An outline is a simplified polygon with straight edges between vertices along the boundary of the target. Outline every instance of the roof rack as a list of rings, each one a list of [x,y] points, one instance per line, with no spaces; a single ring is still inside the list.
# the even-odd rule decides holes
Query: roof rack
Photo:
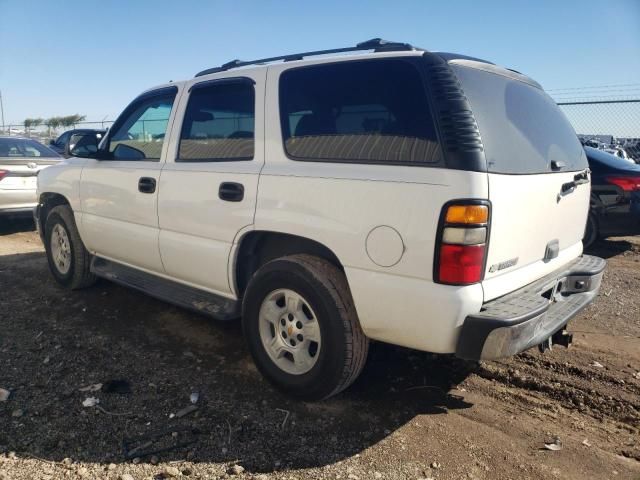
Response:
[[[197,73],[195,77],[211,74],[249,65],[262,64],[277,61],[289,61],[300,60],[305,57],[329,54],[342,53],[367,50],[373,50],[376,52],[401,51],[423,50],[406,43],[389,41],[378,38],[374,38],[357,44],[355,47],[347,47],[334,49],[313,51],[266,58],[249,61],[243,61],[236,59],[217,67],[210,68]]]

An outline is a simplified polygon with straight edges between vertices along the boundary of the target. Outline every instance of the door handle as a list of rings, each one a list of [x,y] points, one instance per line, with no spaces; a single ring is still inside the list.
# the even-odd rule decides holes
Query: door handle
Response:
[[[138,189],[141,193],[145,193],[150,194],[155,192],[156,188],[156,180],[151,177],[140,177],[138,184]]]
[[[224,182],[220,184],[219,191],[219,197],[221,200],[233,202],[239,202],[243,200],[244,194],[244,187],[242,184],[234,182]]]

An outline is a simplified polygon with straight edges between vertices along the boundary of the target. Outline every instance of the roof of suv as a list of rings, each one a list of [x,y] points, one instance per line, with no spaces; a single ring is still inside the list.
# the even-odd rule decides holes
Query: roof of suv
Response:
[[[359,43],[355,46],[324,50],[320,50],[290,54],[247,61],[233,60],[216,67],[208,68],[197,73],[194,78],[223,73],[239,69],[246,70],[252,67],[256,69],[266,68],[275,62],[290,63],[300,66],[333,60],[359,60],[373,57],[404,56],[421,56],[428,52],[438,56],[448,63],[457,63],[463,66],[479,68],[492,73],[499,74],[527,83],[538,88],[542,88],[537,82],[515,70],[499,66],[489,61],[461,54],[446,52],[431,52],[407,43],[384,40],[380,38],[375,38]],[[143,94],[159,88],[184,84],[186,81],[172,82],[166,84],[158,85],[143,92]]]

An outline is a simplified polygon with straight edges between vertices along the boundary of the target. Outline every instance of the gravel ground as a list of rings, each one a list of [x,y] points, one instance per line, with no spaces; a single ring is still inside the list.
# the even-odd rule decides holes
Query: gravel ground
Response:
[[[593,251],[609,260],[599,299],[571,323],[575,345],[540,354],[536,349],[503,361],[478,364],[375,343],[363,375],[349,390],[330,400],[314,404],[292,401],[270,388],[253,366],[236,323],[217,323],[105,281],[85,291],[71,292],[59,288],[50,277],[40,241],[30,222],[0,220],[0,312],[0,387],[11,391],[9,399],[0,402],[0,480],[79,478],[101,479],[222,478],[255,479],[552,479],[640,479],[640,238],[618,238],[599,243]],[[99,400],[98,406],[84,407],[82,402],[91,396]],[[195,406],[190,398],[195,391],[199,397]],[[82,390],[100,384],[99,391]]]

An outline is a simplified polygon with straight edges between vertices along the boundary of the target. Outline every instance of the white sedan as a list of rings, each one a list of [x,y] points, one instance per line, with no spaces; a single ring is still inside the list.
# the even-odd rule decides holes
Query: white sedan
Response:
[[[16,137],[6,137],[0,137],[0,215],[31,213],[37,202],[36,194],[37,180],[37,175],[40,170],[50,165],[58,163],[63,160],[56,152],[32,139]]]

